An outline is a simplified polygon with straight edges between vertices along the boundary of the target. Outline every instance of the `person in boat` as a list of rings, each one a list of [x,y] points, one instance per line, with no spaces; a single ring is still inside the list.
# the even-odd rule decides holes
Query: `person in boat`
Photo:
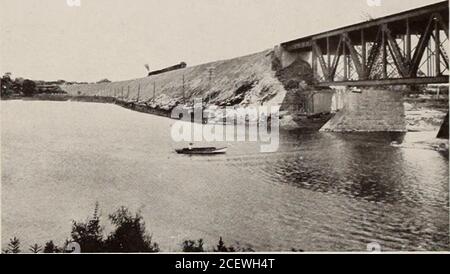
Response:
[[[188,150],[192,150],[193,143],[189,143],[188,148]]]

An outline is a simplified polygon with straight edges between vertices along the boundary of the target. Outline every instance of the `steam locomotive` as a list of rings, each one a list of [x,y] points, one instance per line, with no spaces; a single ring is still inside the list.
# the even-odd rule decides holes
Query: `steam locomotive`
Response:
[[[156,75],[164,73],[175,70],[186,68],[187,64],[184,62],[180,62],[182,63],[172,66],[162,69],[148,72],[148,76]]]

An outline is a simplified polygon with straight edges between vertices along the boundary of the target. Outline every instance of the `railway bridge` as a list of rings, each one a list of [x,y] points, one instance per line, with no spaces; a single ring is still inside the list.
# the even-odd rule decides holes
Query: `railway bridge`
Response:
[[[289,54],[306,56],[313,69],[315,79],[318,86],[354,86],[405,85],[440,83],[448,83],[449,78],[449,58],[447,52],[448,47],[449,3],[446,1],[384,17],[286,42],[281,44],[282,50]]]
[[[449,59],[448,55],[449,37],[448,29],[449,21],[449,1],[445,1],[430,5],[340,28],[282,43],[277,49],[277,54],[283,66],[287,66],[294,60],[300,58],[310,64],[313,72],[313,85],[320,87],[340,86],[360,88],[362,95],[349,94],[344,98],[345,104],[344,110],[329,122],[327,129],[335,131],[405,131],[404,118],[403,98],[395,86],[399,85],[409,87],[430,84],[449,84]]]

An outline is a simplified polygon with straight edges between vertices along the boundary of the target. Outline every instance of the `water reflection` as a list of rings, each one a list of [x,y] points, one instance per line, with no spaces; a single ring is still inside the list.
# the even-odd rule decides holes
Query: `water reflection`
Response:
[[[402,203],[406,206],[417,203],[421,198],[422,193],[418,189],[424,182],[418,180],[416,168],[408,166],[411,157],[424,157],[428,155],[432,158],[436,157],[436,152],[428,151],[407,151],[391,147],[390,142],[403,139],[405,134],[369,134],[357,133],[349,135],[328,133],[316,133],[291,132],[282,136],[283,140],[281,149],[285,151],[298,151],[294,154],[287,154],[283,157],[277,157],[272,165],[264,166],[269,169],[266,173],[270,175],[273,180],[278,181],[302,188],[327,193],[337,193],[354,198],[363,199],[370,202],[394,203]],[[438,185],[442,185],[440,181],[449,174],[444,165],[432,165],[422,168],[426,172],[432,170],[440,173],[430,175],[437,178]]]

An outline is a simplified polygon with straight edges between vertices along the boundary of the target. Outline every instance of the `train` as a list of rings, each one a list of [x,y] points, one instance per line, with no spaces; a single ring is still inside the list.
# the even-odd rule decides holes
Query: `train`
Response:
[[[182,62],[178,64],[173,66],[168,67],[163,69],[152,71],[149,72],[148,75],[149,76],[157,75],[160,74],[175,70],[186,68],[187,64],[184,62]]]

